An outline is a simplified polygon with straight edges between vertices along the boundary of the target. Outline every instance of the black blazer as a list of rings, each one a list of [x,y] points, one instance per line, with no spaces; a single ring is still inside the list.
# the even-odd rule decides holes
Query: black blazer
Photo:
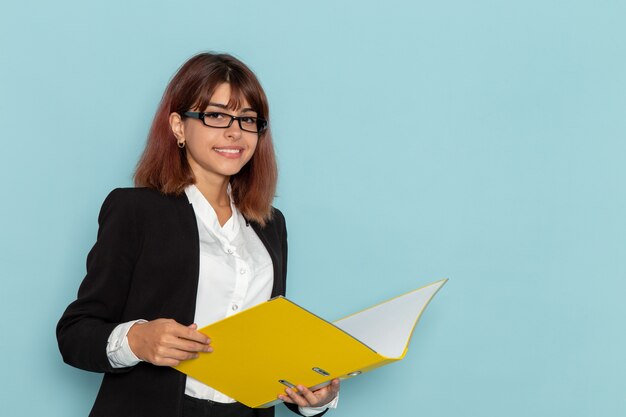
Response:
[[[186,325],[193,323],[199,271],[199,239],[195,213],[186,196],[167,196],[154,190],[143,188],[114,189],[104,201],[98,220],[99,226],[97,241],[87,257],[87,273],[79,289],[77,299],[68,306],[57,326],[57,337],[60,351],[66,363],[85,370],[105,373],[101,386],[90,416],[176,417],[181,415],[186,376],[170,367],[161,367],[142,362],[133,367],[117,369],[111,367],[106,354],[107,339],[114,328],[121,323],[141,318],[148,320],[170,318]],[[274,208],[272,220],[263,227],[254,222],[249,222],[267,249],[273,262],[274,274],[272,296],[284,295],[286,282],[287,236],[283,214]],[[274,416],[274,409],[259,410],[259,416]],[[287,404],[296,413],[298,408]]]

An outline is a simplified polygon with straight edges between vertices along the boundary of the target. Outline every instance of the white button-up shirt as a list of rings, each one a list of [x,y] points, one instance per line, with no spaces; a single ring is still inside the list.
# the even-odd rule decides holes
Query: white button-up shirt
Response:
[[[231,199],[230,204],[233,216],[221,227],[215,211],[195,185],[190,185],[185,190],[186,195],[194,210],[198,227],[200,246],[199,280],[194,321],[200,328],[270,299],[273,284],[273,264],[267,250],[254,230],[248,224]],[[118,325],[110,335],[107,346],[107,354],[112,367],[122,367],[133,366],[140,362],[130,348],[126,336],[131,326],[140,320],[136,320]],[[232,398],[188,376],[186,380],[185,394],[197,398],[225,403],[234,402]],[[306,416],[312,416],[329,407],[336,408],[337,397],[325,407],[299,407],[299,411]],[[230,198],[230,185],[228,192]]]
[[[248,224],[231,200],[232,217],[220,227],[216,213],[198,189],[193,185],[186,188],[185,192],[194,209],[199,230],[200,248],[200,261],[199,280],[194,321],[200,328],[270,299],[273,283],[273,268],[272,261],[265,247],[256,233]],[[233,399],[188,376],[185,393],[193,397],[212,400],[218,402],[233,402]]]

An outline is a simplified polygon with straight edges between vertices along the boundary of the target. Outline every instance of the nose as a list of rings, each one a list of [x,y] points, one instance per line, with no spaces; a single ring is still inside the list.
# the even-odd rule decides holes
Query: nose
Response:
[[[242,132],[241,128],[239,124],[239,120],[235,120],[233,119],[230,126],[229,127],[225,129],[225,136],[232,140],[238,140],[242,137]]]

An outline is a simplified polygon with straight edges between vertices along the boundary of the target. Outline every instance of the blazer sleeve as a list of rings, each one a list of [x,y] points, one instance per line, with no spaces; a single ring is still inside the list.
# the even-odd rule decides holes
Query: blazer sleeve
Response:
[[[282,268],[284,289],[286,293],[286,284],[287,270],[288,250],[286,222],[281,212],[280,215],[282,218],[282,234],[281,239],[283,259],[282,260]]]
[[[298,405],[284,402],[285,406],[291,411],[299,415],[304,416],[304,415],[300,413]],[[328,407],[327,409],[311,417],[320,417],[322,416],[329,411]]]
[[[287,231],[285,218],[283,214],[279,209],[273,208],[274,212],[273,216],[273,220],[276,224],[276,229],[280,245],[280,253],[281,257],[279,261],[280,262],[281,274],[280,278],[282,287],[279,295],[285,295],[286,291],[287,271],[288,256],[288,252]]]
[[[60,351],[65,362],[75,367],[90,371],[101,372],[122,372],[125,368],[114,369],[110,364],[106,352],[107,339],[112,331],[119,323],[125,307],[125,303],[131,282],[133,271],[141,246],[137,220],[136,206],[133,202],[134,194],[127,189],[116,189],[110,193],[103,203],[98,219],[99,227],[96,242],[87,257],[87,273],[79,288],[76,300],[69,305],[57,325],[56,333]]]

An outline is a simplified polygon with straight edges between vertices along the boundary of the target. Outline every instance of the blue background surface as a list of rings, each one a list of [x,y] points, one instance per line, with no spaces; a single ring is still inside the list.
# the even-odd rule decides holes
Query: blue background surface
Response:
[[[62,364],[53,330],[64,308],[73,299],[84,274],[84,259],[95,239],[97,214],[103,198],[113,187],[128,186],[160,96],[173,72],[190,56],[202,50],[226,51],[240,57],[255,70],[269,95],[281,176],[276,204],[287,216],[290,236],[289,297],[330,320],[443,277],[451,278],[422,317],[405,360],[344,383],[337,416],[413,415],[435,417],[470,416],[626,416],[626,262],[625,249],[626,227],[626,3],[619,1],[386,1],[163,2],[129,1],[4,2],[0,8],[0,99],[2,203],[0,207],[0,292],[2,377],[0,414],[8,416],[87,416],[101,377]]]

